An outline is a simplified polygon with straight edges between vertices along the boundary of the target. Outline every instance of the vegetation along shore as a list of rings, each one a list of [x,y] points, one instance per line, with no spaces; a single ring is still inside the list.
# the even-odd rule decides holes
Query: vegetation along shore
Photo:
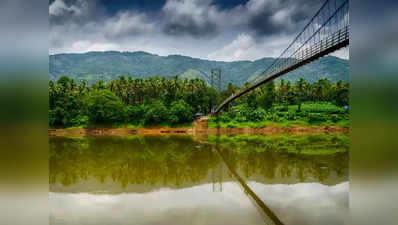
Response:
[[[175,77],[171,78],[132,78],[123,76],[107,82],[100,80],[90,85],[83,80],[78,82],[73,79],[64,76],[56,81],[49,81],[49,119],[50,133],[58,133],[62,130],[86,130],[85,133],[95,132],[95,130],[129,130],[135,132],[151,133],[150,130],[164,131],[165,133],[192,132],[207,129],[209,133],[216,132],[212,130],[228,129],[232,132],[245,130],[249,132],[281,131],[309,131],[314,130],[347,132],[349,125],[348,84],[341,81],[331,82],[327,79],[321,79],[316,82],[308,83],[303,78],[294,83],[283,80],[267,84],[238,99],[226,108],[224,112],[214,117],[204,117],[211,114],[211,109],[215,107],[225,98],[238,90],[236,85],[228,84],[223,91],[218,92],[203,80],[198,78],[191,79]],[[206,120],[205,124],[199,125],[194,121]]]

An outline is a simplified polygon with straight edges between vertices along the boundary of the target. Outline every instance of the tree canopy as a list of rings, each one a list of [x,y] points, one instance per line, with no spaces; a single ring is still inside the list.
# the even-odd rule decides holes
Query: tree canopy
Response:
[[[139,78],[135,79],[121,76],[117,79],[106,82],[101,80],[89,85],[84,81],[77,82],[73,79],[63,76],[57,82],[49,81],[49,124],[53,127],[59,126],[66,127],[93,124],[129,124],[140,125],[179,124],[192,122],[195,113],[207,114],[223,100],[232,94],[237,92],[239,88],[232,84],[228,84],[225,90],[218,92],[201,79],[182,79],[178,77],[166,78],[153,77],[145,79]],[[288,111],[288,105],[298,105],[298,111],[301,111],[301,105],[305,102],[328,102],[338,106],[348,105],[348,84],[341,81],[333,83],[325,78],[311,84],[302,79],[293,84],[281,78],[279,83],[271,82],[260,87],[237,99],[226,110],[238,121],[259,121],[267,119],[267,113],[274,112],[276,106],[283,106],[279,111]],[[313,119],[319,119],[319,116],[313,116]]]

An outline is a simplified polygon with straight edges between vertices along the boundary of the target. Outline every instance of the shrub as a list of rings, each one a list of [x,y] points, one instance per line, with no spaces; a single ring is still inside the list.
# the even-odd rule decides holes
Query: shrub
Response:
[[[170,122],[173,124],[180,123],[191,122],[193,119],[193,111],[191,106],[187,104],[184,100],[178,100],[180,101],[175,101],[171,104],[170,109],[170,116],[171,114],[169,121]]]
[[[261,108],[259,108],[255,109],[250,107],[246,104],[242,104],[232,108],[230,114],[233,119],[234,117],[236,121],[241,122],[246,122],[251,121],[256,122],[263,121],[266,117],[267,114],[265,110]]]
[[[169,116],[168,111],[164,104],[160,101],[156,101],[150,105],[149,108],[146,112],[144,118],[144,122],[146,125],[151,124],[157,124],[165,122],[167,122]]]
[[[232,120],[228,114],[222,114],[217,117],[218,119],[218,121],[227,123],[231,121]]]
[[[278,109],[278,111],[283,112],[287,112],[289,109],[287,105],[284,105]]]
[[[245,122],[249,118],[250,118],[251,111],[254,110],[246,104],[242,104],[237,106],[236,106],[232,108],[231,113],[232,117],[239,118],[237,117],[246,118]]]
[[[144,118],[145,114],[148,109],[149,108],[145,105],[137,105],[135,106],[128,106],[127,109],[127,114],[128,118],[127,121],[133,124],[138,125],[142,120],[143,122]]]
[[[279,116],[275,113],[269,113],[271,114],[267,114],[266,119],[267,120],[271,121],[276,122],[279,120]]]
[[[331,121],[335,123],[342,120],[343,118],[343,117],[339,115],[334,114],[330,116]]]
[[[308,115],[308,113],[304,111],[298,111],[300,112],[296,112],[296,117],[306,118]]]
[[[279,117],[286,117],[284,116],[288,113],[286,112],[278,112],[275,114]]]
[[[236,116],[236,121],[239,122],[246,122],[249,120],[244,116],[238,116],[237,118]]]
[[[287,120],[296,120],[296,114],[293,112],[289,112],[285,114],[286,121]]]
[[[266,111],[264,109],[260,108],[253,110],[249,113],[249,121],[257,122],[262,121],[265,119],[266,115]]]
[[[232,121],[232,122],[227,123],[227,126],[225,127],[230,128],[234,128],[238,127],[238,125]]]
[[[325,122],[327,121],[327,117],[324,115],[320,113],[310,113],[308,114],[309,122],[312,123],[321,122]]]
[[[286,120],[286,118],[284,117],[278,117],[278,115],[274,121],[277,122],[285,122]]]
[[[304,111],[308,112],[309,113],[318,113],[322,112],[330,114],[343,113],[346,111],[342,108],[332,104],[328,103],[324,103],[322,104],[318,103],[314,103],[312,104],[305,104],[303,105]]]
[[[75,118],[82,114],[80,107],[81,103],[81,99],[76,98],[73,94],[69,93],[65,93],[58,97],[59,99],[54,103],[54,107],[49,112],[49,125],[52,126],[72,126],[76,125],[76,121],[73,121],[74,119]]]
[[[74,118],[71,120],[71,124],[74,126],[87,125],[89,121],[89,117],[85,115],[78,115],[78,116]]]
[[[99,91],[94,91],[89,94],[86,99],[86,113],[88,116],[90,122],[95,124],[108,123],[123,122],[126,117],[126,108],[123,104],[118,97],[108,90],[97,90]]]
[[[348,89],[342,89],[335,92],[333,96],[333,103],[338,106],[345,106],[349,104],[349,94]]]
[[[51,110],[50,108],[49,112],[49,116],[48,114],[49,118],[49,123],[50,127],[56,125],[57,119],[56,111],[55,110]]]
[[[170,115],[168,120],[171,124],[175,124],[179,123],[179,118],[175,115]]]

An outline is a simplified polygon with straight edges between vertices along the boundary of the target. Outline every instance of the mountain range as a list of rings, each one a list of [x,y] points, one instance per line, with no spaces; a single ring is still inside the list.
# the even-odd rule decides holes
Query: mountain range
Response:
[[[207,60],[178,55],[161,56],[140,51],[136,52],[129,52],[108,51],[104,52],[99,52],[56,54],[49,56],[49,73],[51,80],[56,80],[63,75],[79,80],[87,80],[89,84],[101,79],[108,80],[116,78],[122,75],[137,78],[143,78],[157,76],[173,77],[177,75],[183,78],[192,78],[197,77],[202,78],[209,82],[210,71],[214,68],[220,68],[222,75],[222,84],[224,86],[230,82],[239,86],[246,82],[250,82],[260,75],[274,60],[274,58],[264,58],[253,61],[240,61],[228,62]],[[301,77],[311,83],[323,78],[327,78],[333,82],[338,80],[349,81],[349,61],[333,56],[327,56],[289,73],[283,76],[283,79],[295,82]]]

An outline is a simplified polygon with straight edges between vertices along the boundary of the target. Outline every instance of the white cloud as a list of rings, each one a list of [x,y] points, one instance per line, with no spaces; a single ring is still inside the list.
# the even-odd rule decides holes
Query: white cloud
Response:
[[[49,12],[50,16],[58,16],[62,15],[66,13],[71,13],[78,16],[83,14],[83,10],[87,5],[88,4],[83,1],[79,1],[77,5],[75,5],[67,6],[63,0],[55,0],[49,7]]]
[[[120,194],[113,194],[71,193],[49,192],[50,215],[52,220],[75,224],[79,223],[94,224],[100,220],[104,224],[124,224],[127,220],[135,221],[139,224],[163,224],[184,225],[193,218],[200,218],[196,224],[227,224],[231,225],[246,224],[264,224],[264,215],[259,212],[247,196],[236,182],[222,182],[222,192],[212,192],[212,183],[176,190],[164,188],[152,192],[142,193],[129,192]],[[349,216],[348,200],[349,188],[349,182],[344,182],[333,186],[329,186],[317,183],[277,184],[266,184],[250,181],[248,185],[269,208],[287,224],[304,224],[308,225],[331,224],[344,224],[343,220]]]
[[[230,43],[223,47],[209,54],[208,58],[212,60],[228,61],[247,60],[256,60],[265,57],[277,57],[290,41],[290,37],[281,37],[269,39],[261,40],[257,40],[250,35],[245,33],[243,33],[238,35],[238,37]]]
[[[141,13],[126,12],[122,12],[111,18],[106,21],[104,27],[105,36],[109,38],[120,38],[132,35],[140,35],[140,34],[152,31],[154,28],[154,24],[147,22],[147,18],[145,14]]]
[[[253,52],[253,48],[256,44],[254,40],[250,35],[246,34],[240,34],[237,38],[229,44],[218,50],[208,55],[208,58],[213,60],[228,61],[232,61],[248,59],[252,59],[257,55]]]
[[[51,5],[50,3],[49,10],[49,14],[52,15],[58,15],[62,13],[64,9],[67,9],[67,7],[63,1],[61,0],[55,0]]]
[[[92,51],[108,51],[117,49],[119,47],[115,44],[111,43],[101,43],[86,41],[76,41],[71,45],[71,49],[75,49],[71,52],[80,52],[82,53]]]
[[[193,18],[195,22],[202,23],[208,18],[206,18],[202,17],[207,13],[208,10],[213,11],[215,7],[210,7],[209,5],[211,1],[207,0],[202,1],[198,0],[168,0],[164,6],[163,9],[166,13],[170,13],[173,14],[169,16],[172,16],[171,20],[176,20],[181,16],[189,16]]]
[[[217,22],[220,11],[216,6],[211,5],[212,0],[168,0],[162,9],[164,16],[164,26],[163,30],[166,34],[173,35],[186,35],[186,34],[197,37],[201,37],[208,36],[212,34],[216,33],[218,26]]]
[[[349,48],[344,48],[342,49],[341,49],[337,51],[330,54],[330,55],[338,57],[344,59],[349,60],[350,56],[349,58]]]

